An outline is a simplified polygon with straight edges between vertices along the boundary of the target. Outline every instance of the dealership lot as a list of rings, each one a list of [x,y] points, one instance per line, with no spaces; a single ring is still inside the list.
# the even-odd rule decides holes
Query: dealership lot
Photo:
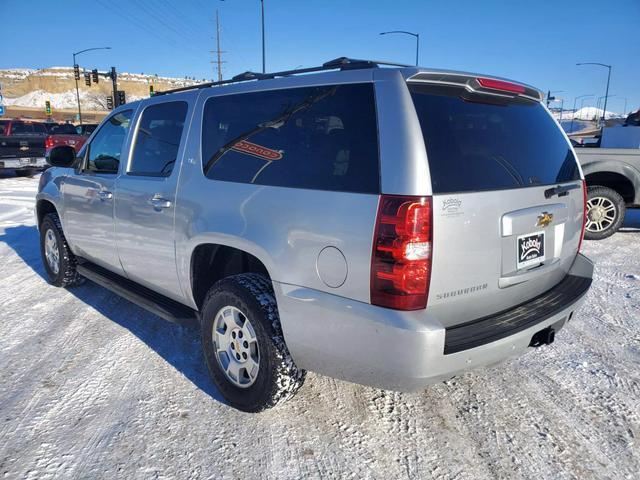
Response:
[[[586,242],[584,252],[597,264],[593,287],[577,317],[559,334],[556,343],[496,367],[475,371],[413,395],[381,391],[310,374],[304,388],[290,403],[258,415],[243,414],[226,406],[206,374],[197,330],[170,324],[90,282],[68,292],[46,285],[32,211],[37,178],[16,178],[0,177],[0,340],[0,474],[5,478],[326,478],[635,478],[640,470],[640,256],[640,210],[629,211],[624,230],[603,242]]]

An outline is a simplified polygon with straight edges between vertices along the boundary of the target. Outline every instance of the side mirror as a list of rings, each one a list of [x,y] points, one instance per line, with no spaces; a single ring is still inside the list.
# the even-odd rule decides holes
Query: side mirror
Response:
[[[56,167],[63,167],[68,168],[73,166],[76,160],[76,153],[74,148],[69,146],[58,146],[51,149],[46,158],[46,162],[50,165]]]

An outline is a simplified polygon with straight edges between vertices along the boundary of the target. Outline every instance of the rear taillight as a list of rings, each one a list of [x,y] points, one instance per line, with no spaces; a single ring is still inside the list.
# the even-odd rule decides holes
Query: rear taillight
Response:
[[[52,136],[47,136],[45,140],[45,148],[52,148],[54,145],[54,138],[53,140]]]
[[[588,209],[587,202],[587,188],[586,181],[582,179],[583,202],[583,219],[580,239],[579,241],[578,252],[580,252],[584,237],[586,226]]]
[[[374,235],[371,272],[371,304],[402,310],[414,310],[426,308],[431,271],[432,247],[432,204],[431,197],[382,195],[379,204]]]
[[[476,78],[481,87],[497,90],[506,91],[516,93],[525,93],[525,88],[524,86],[505,81],[498,80],[480,77]]]

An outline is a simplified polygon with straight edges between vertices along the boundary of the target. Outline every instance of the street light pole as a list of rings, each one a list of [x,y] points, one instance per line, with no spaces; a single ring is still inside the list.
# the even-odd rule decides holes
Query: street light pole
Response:
[[[589,97],[594,95],[592,94],[587,94],[585,95],[581,95],[574,98],[573,111],[571,122],[570,131],[571,133],[573,130],[573,124],[575,117],[577,100],[579,99]]]
[[[578,66],[583,65],[593,65],[605,67],[608,69],[608,73],[607,80],[604,102],[603,112],[601,120],[602,124],[602,127],[604,127],[606,118],[606,111],[607,103],[610,81],[612,66],[606,64],[595,62],[584,62],[580,63],[577,63]]]
[[[262,37],[262,73],[266,73],[265,58],[265,33],[264,12],[264,0],[261,0],[261,15]]]
[[[414,36],[416,39],[416,54],[415,65],[418,66],[419,62],[419,33],[414,33],[406,31],[390,31],[386,32],[382,32],[378,35],[395,34],[404,34]]]
[[[80,125],[82,125],[81,107],[79,93],[78,79],[76,77],[75,81],[76,93],[77,98],[78,114]],[[78,52],[73,53],[73,65],[75,70],[76,60],[76,55],[89,51],[96,50],[102,50],[111,49],[111,47],[96,47],[82,50]],[[75,79],[75,74],[74,77]]]

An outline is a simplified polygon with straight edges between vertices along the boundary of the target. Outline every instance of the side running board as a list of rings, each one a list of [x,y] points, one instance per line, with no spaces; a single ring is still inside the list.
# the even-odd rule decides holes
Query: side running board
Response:
[[[185,325],[190,325],[197,322],[197,312],[182,304],[155,292],[128,279],[87,261],[83,261],[77,265],[77,272],[84,277],[111,291],[166,320]]]

